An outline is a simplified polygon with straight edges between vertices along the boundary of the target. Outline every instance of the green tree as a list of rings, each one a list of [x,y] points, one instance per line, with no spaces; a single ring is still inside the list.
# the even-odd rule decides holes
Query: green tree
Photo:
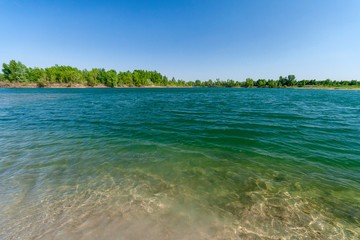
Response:
[[[357,81],[355,80],[351,80],[350,83],[351,86],[356,86],[357,85]]]
[[[246,87],[253,87],[254,86],[254,82],[253,79],[249,78],[247,78],[245,84]]]
[[[287,79],[281,76],[280,75],[278,82],[278,86],[282,87],[280,86],[286,86]]]
[[[195,83],[193,81],[189,81],[188,83],[187,81],[187,86],[189,86],[193,87]]]
[[[165,76],[163,76],[162,79],[162,84],[163,86],[167,86],[169,83],[169,81],[167,77]]]
[[[141,86],[140,76],[139,76],[138,72],[133,72],[132,76],[133,82],[135,85],[136,86]]]
[[[27,81],[32,82],[45,82],[46,80],[46,73],[44,69],[38,68],[28,68],[26,75]]]
[[[171,85],[176,85],[177,83],[176,79],[173,77],[170,82]]]
[[[118,76],[116,71],[114,70],[110,70],[106,72],[106,85],[110,87],[114,87],[117,86],[118,80]]]
[[[307,85],[309,81],[307,80],[300,80],[302,81],[298,81],[298,85],[299,87],[303,87]]]
[[[155,71],[150,73],[150,78],[151,82],[152,82],[156,85],[161,85],[162,81],[163,78],[161,74]]]
[[[288,75],[288,77],[286,83],[287,86],[292,86],[296,85],[295,75]]]
[[[256,86],[261,87],[265,87],[266,85],[266,80],[264,79],[258,79],[256,83]]]
[[[327,86],[332,86],[332,81],[330,79],[326,79],[324,82],[324,85]]]
[[[235,85],[235,81],[231,79],[227,79],[226,83],[226,87],[234,87]]]
[[[269,79],[267,82],[267,84],[270,88],[274,88],[276,85],[275,86],[275,81],[273,79]]]
[[[97,77],[97,83],[106,85],[106,80],[107,76],[106,72],[104,68],[100,69],[99,69]]]
[[[214,86],[214,82],[210,79],[206,82],[205,81],[205,86],[210,87]]]
[[[87,84],[90,86],[95,86],[97,81],[97,77],[99,73],[99,69],[94,68],[88,73],[87,78]]]
[[[26,75],[27,67],[19,61],[17,63],[15,60],[11,60],[9,64],[7,64],[3,63],[3,72],[5,80],[7,80],[11,82],[26,82]]]
[[[123,82],[121,83],[126,85],[129,86],[134,86],[133,77],[131,72],[129,71],[125,72],[121,72],[120,75],[121,80],[119,81]]]
[[[177,86],[185,86],[186,84],[187,83],[183,80],[179,79],[177,83]]]

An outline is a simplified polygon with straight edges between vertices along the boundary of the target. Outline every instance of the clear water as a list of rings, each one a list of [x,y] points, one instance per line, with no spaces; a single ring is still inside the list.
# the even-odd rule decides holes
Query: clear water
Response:
[[[301,239],[360,239],[360,91],[273,89],[233,89],[194,88],[190,89],[0,89],[0,239]]]

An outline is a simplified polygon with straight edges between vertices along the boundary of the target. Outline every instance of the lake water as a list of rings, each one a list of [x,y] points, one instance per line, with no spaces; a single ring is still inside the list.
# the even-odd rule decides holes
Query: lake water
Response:
[[[360,91],[275,89],[196,88],[142,89],[0,89],[0,239],[268,239],[360,239]]]

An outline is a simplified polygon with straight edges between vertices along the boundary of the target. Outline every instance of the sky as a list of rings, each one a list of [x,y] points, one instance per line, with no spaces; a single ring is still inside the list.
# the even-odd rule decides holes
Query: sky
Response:
[[[155,70],[170,77],[187,81],[215,79],[243,81],[248,77],[255,78],[278,79],[280,75],[285,76],[293,73],[298,80],[307,79],[360,80],[360,0],[354,0],[185,0],[181,1],[173,0],[84,1],[54,0],[40,1],[0,0],[0,63],[7,62],[13,59],[20,61],[29,67],[49,67],[56,64],[73,66],[82,69],[101,68],[123,71],[138,69]]]

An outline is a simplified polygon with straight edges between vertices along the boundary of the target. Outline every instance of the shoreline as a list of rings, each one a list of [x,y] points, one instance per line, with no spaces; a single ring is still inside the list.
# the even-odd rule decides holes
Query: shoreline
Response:
[[[54,88],[74,88],[72,89],[79,88],[192,88],[192,86],[176,86],[172,85],[164,86],[153,85],[135,86],[129,86],[125,85],[121,86],[110,87],[103,84],[97,84],[93,86],[88,86],[90,85],[75,83],[77,84],[59,83],[53,83],[47,84],[41,87],[36,83],[28,83],[12,82],[14,83],[3,81],[5,82],[0,82],[0,88],[12,88],[16,89],[27,88],[45,88],[49,89]]]
[[[0,88],[11,88],[15,89],[34,88],[74,88],[72,89],[79,88],[203,88],[201,87],[208,88],[263,88],[261,87],[245,87],[237,86],[233,87],[213,86],[176,86],[172,85],[164,86],[155,85],[133,86],[125,86],[127,85],[120,86],[110,87],[103,84],[97,84],[93,86],[83,84],[75,83],[77,84],[59,83],[53,83],[47,84],[41,87],[36,83],[24,83],[16,82],[0,81]],[[274,87],[274,89],[308,89],[331,90],[360,90],[360,88],[356,88],[334,87],[327,87],[309,86],[299,87],[296,86],[292,87]],[[269,88],[268,86],[264,88]]]

